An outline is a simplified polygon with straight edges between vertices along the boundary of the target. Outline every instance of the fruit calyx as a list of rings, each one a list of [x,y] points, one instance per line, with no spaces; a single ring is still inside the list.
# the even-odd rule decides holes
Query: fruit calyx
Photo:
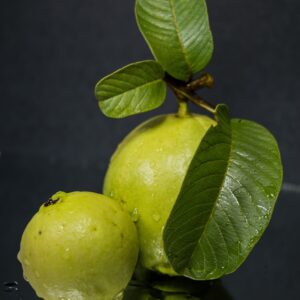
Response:
[[[59,201],[59,199],[55,200],[54,200],[50,198],[44,203],[44,207],[49,207],[47,206],[53,205],[57,202]]]
[[[56,193],[46,201],[43,205],[45,207],[49,207],[47,206],[53,205],[55,204],[63,198],[66,197],[67,193],[63,192],[64,191],[60,191]]]

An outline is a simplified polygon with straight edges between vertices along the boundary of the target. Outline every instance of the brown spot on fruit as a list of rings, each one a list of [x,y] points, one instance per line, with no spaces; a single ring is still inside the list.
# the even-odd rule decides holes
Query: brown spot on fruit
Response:
[[[44,207],[49,207],[47,206],[53,205],[59,201],[59,199],[55,200],[51,199],[50,197],[44,204]]]

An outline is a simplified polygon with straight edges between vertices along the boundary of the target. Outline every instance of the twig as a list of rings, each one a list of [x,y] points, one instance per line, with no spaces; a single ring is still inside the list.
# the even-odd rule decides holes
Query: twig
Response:
[[[198,79],[194,80],[186,85],[186,87],[189,91],[193,92],[199,90],[197,89],[207,88],[211,88],[214,84],[214,80],[212,76],[208,73],[206,73],[202,75]]]

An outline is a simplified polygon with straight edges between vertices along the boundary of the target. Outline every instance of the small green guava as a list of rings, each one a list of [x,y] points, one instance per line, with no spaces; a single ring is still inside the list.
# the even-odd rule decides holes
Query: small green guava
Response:
[[[215,125],[215,121],[203,115],[188,114],[184,116],[170,115],[158,116],[147,121],[139,126],[130,133],[119,146],[112,158],[105,178],[103,190],[104,194],[121,202],[136,219],[140,245],[140,261],[143,267],[152,270],[171,275],[176,275],[167,258],[164,251],[162,235],[165,224],[178,195],[189,165],[200,142],[209,128]]]
[[[117,295],[121,295],[131,278],[136,264],[138,253],[138,242],[136,228],[129,215],[118,202],[103,195],[90,192],[59,192],[54,195],[44,204],[40,208],[28,224],[23,234],[18,258],[22,264],[24,275],[36,292],[39,297],[48,300],[75,300],[109,300],[116,299]]]

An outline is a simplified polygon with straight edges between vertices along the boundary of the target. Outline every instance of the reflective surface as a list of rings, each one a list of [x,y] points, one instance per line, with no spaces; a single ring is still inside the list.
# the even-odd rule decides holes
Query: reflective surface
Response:
[[[154,299],[164,299],[173,300],[192,299],[215,300],[219,299],[222,300],[231,300],[232,298],[226,290],[220,280],[204,282],[198,282],[190,280],[186,278],[171,278],[153,275],[152,278],[148,278],[147,282],[132,281],[125,292],[124,299],[127,300],[135,299],[139,300]]]
[[[150,282],[144,282],[132,281],[124,293],[124,300],[153,300],[157,299],[166,300],[181,300],[185,299],[214,300],[231,300],[232,298],[223,286],[221,281],[202,282],[196,282],[186,279],[181,279],[163,278],[159,277],[154,279]],[[1,299],[29,299],[19,288],[19,284],[16,282],[4,282]]]
[[[211,283],[191,282],[186,280],[171,282],[163,278],[152,277],[140,287],[132,286],[126,290],[125,299],[186,299],[183,297],[195,297],[189,299],[219,299],[248,300],[259,299],[268,300],[297,299],[300,292],[299,280],[300,268],[300,259],[299,255],[300,235],[299,217],[300,205],[300,194],[296,187],[290,186],[285,186],[286,191],[281,193],[270,225],[259,243],[243,265],[234,273],[224,277],[220,282]],[[15,156],[7,157],[0,161],[0,175],[2,186],[0,193],[2,204],[0,224],[1,238],[4,243],[1,247],[1,260],[0,277],[2,285],[0,295],[0,300],[13,299],[33,300],[37,298],[29,285],[23,280],[21,267],[16,258],[19,247],[20,237],[27,222],[40,205],[53,191],[61,189],[68,190],[91,190],[98,185],[99,174],[104,174],[105,165],[98,167],[93,166],[81,167],[54,162],[48,163],[37,158],[24,160]],[[161,287],[171,285],[180,289],[169,293],[161,292]],[[65,174],[74,174],[74,176],[65,176]],[[19,282],[17,287],[13,281]],[[34,190],[33,197],[30,188]]]

